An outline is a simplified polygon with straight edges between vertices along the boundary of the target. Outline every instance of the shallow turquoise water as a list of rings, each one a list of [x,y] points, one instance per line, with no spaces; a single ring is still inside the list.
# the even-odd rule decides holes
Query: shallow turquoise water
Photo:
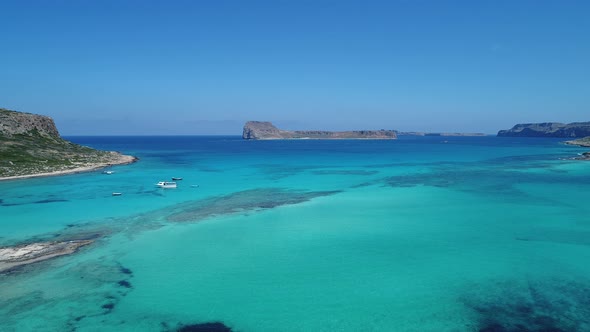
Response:
[[[0,330],[171,331],[185,324],[221,322],[236,331],[543,331],[590,331],[590,205],[586,202],[590,183],[590,163],[567,160],[584,150],[559,144],[555,139],[405,137],[395,141],[243,141],[235,137],[74,137],[75,142],[140,156],[137,164],[115,167],[113,176],[95,173],[0,183],[0,246],[38,240],[75,238],[93,235],[98,241],[78,253],[29,266],[0,277]],[[178,190],[155,189],[154,182],[182,175]],[[123,192],[123,196],[111,197],[114,191]]]

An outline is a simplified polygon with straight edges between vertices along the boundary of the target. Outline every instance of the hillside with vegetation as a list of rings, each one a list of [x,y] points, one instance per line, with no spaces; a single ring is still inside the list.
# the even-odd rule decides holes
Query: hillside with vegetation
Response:
[[[20,176],[51,175],[50,173],[67,173],[90,170],[111,165],[129,163],[135,161],[134,157],[123,155],[117,152],[98,150],[76,144],[61,138],[57,129],[52,119],[45,116],[13,111],[0,108],[0,178]]]

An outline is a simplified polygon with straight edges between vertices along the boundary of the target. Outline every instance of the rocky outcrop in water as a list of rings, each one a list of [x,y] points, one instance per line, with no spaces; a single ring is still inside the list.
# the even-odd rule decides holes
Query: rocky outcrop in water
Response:
[[[303,191],[287,190],[276,188],[260,188],[237,192],[227,195],[218,197],[214,197],[191,202],[182,203],[171,209],[172,213],[165,218],[172,222],[197,222],[215,216],[224,215],[269,209],[281,206],[297,204],[305,202],[319,197],[328,196],[339,193],[339,191]]]
[[[508,130],[502,130],[498,132],[497,136],[502,137],[578,137],[585,137],[590,136],[590,122],[578,122],[567,124],[552,122],[548,122],[546,123],[540,123],[518,124]]]
[[[220,322],[209,322],[207,323],[192,324],[181,326],[175,331],[179,332],[231,332],[232,330],[231,328]]]
[[[564,143],[569,145],[573,145],[583,147],[590,147],[590,137],[585,137],[583,138],[574,140],[566,141]],[[574,159],[583,160],[590,160],[590,152],[584,152],[578,157]]]
[[[342,131],[338,132],[332,131],[290,131],[278,129],[270,122],[250,121],[245,124],[242,137],[249,140],[280,139],[396,139],[397,135],[395,131],[391,130],[373,130],[351,131]]]
[[[56,241],[48,242],[40,242],[10,247],[0,248],[0,274],[22,266],[46,260],[56,257],[71,254],[75,252],[81,247],[86,246],[94,242],[93,240],[73,240],[60,242]]]

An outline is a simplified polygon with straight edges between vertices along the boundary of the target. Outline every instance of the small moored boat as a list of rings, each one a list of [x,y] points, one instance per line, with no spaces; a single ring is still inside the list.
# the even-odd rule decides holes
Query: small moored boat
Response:
[[[173,182],[174,181],[178,181],[184,179],[181,177],[172,177]]]
[[[157,186],[161,188],[177,188],[177,186],[176,182],[159,181],[156,185]]]
[[[119,192],[114,192],[113,191],[112,196],[120,196],[123,194]]]
[[[103,171],[103,175],[104,174],[110,175],[114,173],[114,171],[109,171],[111,170],[107,171]]]

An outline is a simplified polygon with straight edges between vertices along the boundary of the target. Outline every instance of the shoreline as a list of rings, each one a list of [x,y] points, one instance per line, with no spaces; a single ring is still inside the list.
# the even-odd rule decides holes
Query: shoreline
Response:
[[[590,147],[590,141],[586,138],[582,138],[580,139],[570,140],[562,142],[566,145],[582,147],[586,148]],[[578,157],[574,158],[575,160],[579,160],[590,161],[590,152],[584,152]]]
[[[563,142],[564,144],[569,145],[583,147],[590,147],[590,142],[585,141],[581,141],[572,140]]]
[[[27,179],[31,178],[46,177],[75,174],[89,172],[108,167],[118,165],[124,165],[134,163],[140,159],[134,156],[124,155],[119,155],[117,159],[112,161],[100,163],[68,169],[55,171],[51,172],[22,175],[9,176],[5,177],[0,177],[0,181],[5,181]]]

